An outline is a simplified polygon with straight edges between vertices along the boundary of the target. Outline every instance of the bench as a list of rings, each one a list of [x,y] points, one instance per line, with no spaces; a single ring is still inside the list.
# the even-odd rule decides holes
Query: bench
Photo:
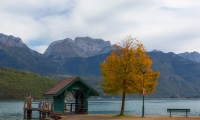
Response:
[[[170,118],[171,116],[171,112],[185,112],[186,114],[186,118],[188,114],[189,111],[190,113],[190,109],[167,109],[167,112],[170,112]]]

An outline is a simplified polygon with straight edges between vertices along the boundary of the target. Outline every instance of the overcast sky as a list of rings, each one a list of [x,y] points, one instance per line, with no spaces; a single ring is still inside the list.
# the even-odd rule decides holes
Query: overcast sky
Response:
[[[100,38],[111,41],[112,44],[119,42],[127,36],[132,35],[135,39],[135,37],[142,42],[147,50],[148,51],[155,49],[165,52],[172,52],[179,53],[188,51],[189,52],[196,51],[200,52],[200,0],[1,0],[0,7],[0,33],[8,35],[12,35],[16,37],[20,37],[24,43],[28,45],[32,49],[37,51],[43,53],[51,42],[67,38],[83,37],[88,36],[94,38]]]

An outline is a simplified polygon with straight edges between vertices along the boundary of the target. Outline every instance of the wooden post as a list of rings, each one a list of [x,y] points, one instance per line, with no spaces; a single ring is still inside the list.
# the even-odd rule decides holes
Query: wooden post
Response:
[[[53,103],[51,103],[51,112],[53,112]]]
[[[70,103],[70,112],[72,112],[72,104],[74,103]]]
[[[65,111],[67,107],[66,106],[67,102],[65,100],[64,105],[64,109]]]
[[[187,109],[186,111],[186,118],[187,116]]]
[[[30,96],[27,103],[27,108],[30,109],[32,108],[32,100],[33,100],[31,96]]]
[[[86,101],[85,105],[86,103],[86,112],[88,115],[88,99],[86,97],[85,103]]]
[[[27,110],[28,108],[27,113],[27,117],[30,118],[32,117],[32,109],[31,111],[32,107],[32,103],[33,97],[32,99],[31,94],[28,98],[27,105]]]
[[[32,116],[32,110],[27,110],[27,118],[31,118]]]
[[[42,118],[41,109],[39,112],[39,117]]]
[[[44,110],[42,113],[42,118],[45,118],[46,116],[46,112]]]

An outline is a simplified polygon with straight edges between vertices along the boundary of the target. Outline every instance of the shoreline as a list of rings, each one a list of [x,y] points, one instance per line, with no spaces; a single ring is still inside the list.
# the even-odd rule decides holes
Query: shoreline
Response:
[[[142,117],[138,115],[133,115],[119,116],[112,114],[95,114],[77,115],[71,114],[73,115],[67,115],[61,116],[61,120],[187,120],[185,119],[194,120],[200,120],[200,116],[188,116],[186,119],[186,116],[182,115],[184,116],[177,116],[175,115],[171,117],[169,116],[153,115],[147,115],[144,117]]]

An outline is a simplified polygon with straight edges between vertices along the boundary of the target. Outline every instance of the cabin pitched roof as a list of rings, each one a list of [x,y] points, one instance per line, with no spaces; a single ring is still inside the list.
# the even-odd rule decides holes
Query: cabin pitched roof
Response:
[[[55,94],[59,92],[61,90],[66,86],[70,84],[74,79],[75,81],[75,78],[70,78],[63,80],[60,82],[55,86],[44,94]]]
[[[79,81],[80,82],[86,87],[89,89],[90,89],[90,93],[89,96],[99,96],[99,93],[94,89],[86,83],[79,77],[76,77],[72,78],[68,78],[64,80],[63,80],[51,89],[45,93],[44,92],[44,96],[56,96],[58,95],[68,88],[74,84]]]

